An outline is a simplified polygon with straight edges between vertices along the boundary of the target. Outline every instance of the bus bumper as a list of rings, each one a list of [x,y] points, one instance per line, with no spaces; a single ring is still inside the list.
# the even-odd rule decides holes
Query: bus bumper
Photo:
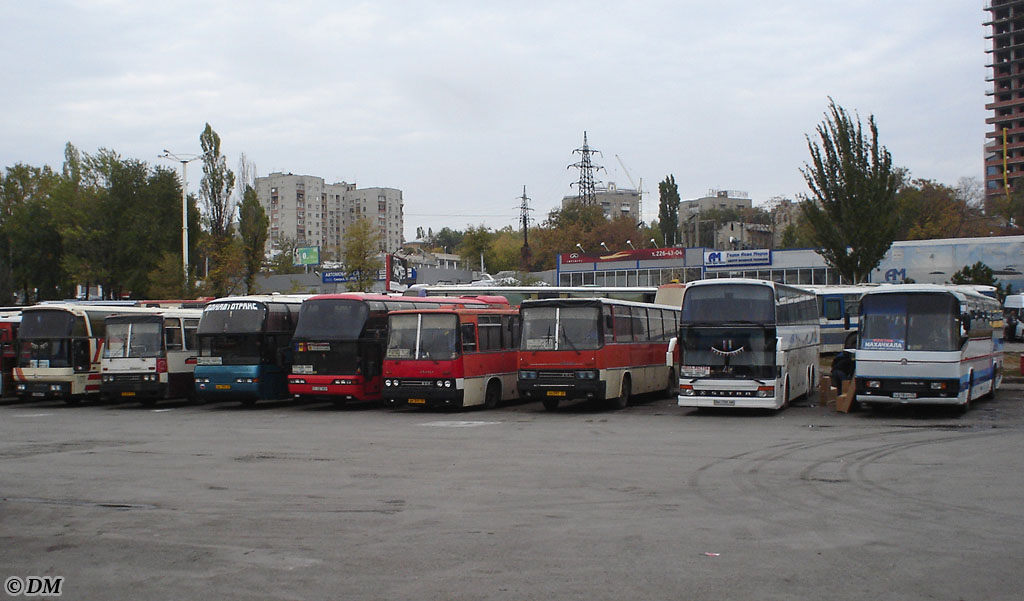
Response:
[[[110,375],[104,375],[100,390],[102,395],[114,398],[121,398],[125,399],[138,398],[142,399],[165,398],[168,392],[168,384],[158,380],[145,380],[143,374],[120,375],[116,374]]]
[[[54,399],[67,400],[71,399],[71,382],[35,381],[22,381],[15,384],[14,389],[19,399],[24,400]]]
[[[854,379],[856,384],[855,401],[868,404],[919,404],[958,405],[963,403],[963,392],[966,388],[966,382],[962,383],[957,379],[888,378],[875,378],[868,376],[858,376]]]
[[[464,381],[460,379],[429,379],[425,380],[417,379],[386,378],[382,395],[388,405],[394,407],[402,406],[458,408],[463,407],[464,395]]]
[[[288,379],[288,393],[295,398],[310,397],[328,397],[333,400],[340,401],[375,401],[381,398],[379,394],[368,393],[366,389],[366,383],[361,376],[324,376],[290,375]]]
[[[532,380],[519,379],[516,384],[521,397],[534,400],[541,400],[548,398],[563,400],[586,399],[603,400],[607,399],[606,388],[607,382],[598,379],[590,380],[578,380],[572,383],[558,382],[547,382],[542,379]]]

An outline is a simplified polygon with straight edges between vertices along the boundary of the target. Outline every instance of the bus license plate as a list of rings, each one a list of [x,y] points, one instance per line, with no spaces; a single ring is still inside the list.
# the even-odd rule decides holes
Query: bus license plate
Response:
[[[228,390],[232,387],[231,386],[227,384],[217,384],[215,387],[216,390]]]
[[[45,393],[41,392],[33,392],[31,396],[36,397],[44,397],[45,395]]]
[[[328,391],[328,387],[326,386],[312,386],[312,391],[317,392],[326,392]]]
[[[566,396],[566,392],[565,391],[557,390],[550,390],[546,392],[546,396],[562,397]]]
[[[420,398],[409,398],[408,401],[409,404],[426,404],[426,399]]]
[[[713,399],[713,406],[735,406],[735,400],[729,399]]]
[[[122,397],[133,397],[137,394],[133,391],[122,391],[121,394]]]
[[[911,392],[895,392],[892,394],[893,398],[902,399],[917,399],[917,393]]]

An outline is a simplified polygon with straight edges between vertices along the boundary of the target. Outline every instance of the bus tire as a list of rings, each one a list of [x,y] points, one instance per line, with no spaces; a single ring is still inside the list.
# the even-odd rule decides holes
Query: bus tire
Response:
[[[548,411],[554,411],[558,409],[559,405],[559,400],[554,398],[544,398],[542,401],[543,407]]]
[[[631,380],[629,375],[624,375],[622,380],[620,392],[619,396],[613,399],[612,400],[614,409],[625,409],[629,405],[631,398]]]
[[[493,380],[488,383],[484,398],[483,408],[488,409],[492,409],[496,408],[500,401],[501,397],[501,385],[497,380]]]

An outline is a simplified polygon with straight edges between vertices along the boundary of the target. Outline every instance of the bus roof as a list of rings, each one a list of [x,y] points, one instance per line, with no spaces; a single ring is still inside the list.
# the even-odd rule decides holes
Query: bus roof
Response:
[[[291,304],[299,304],[310,297],[312,295],[284,294],[278,294],[268,294],[246,295],[223,297],[212,300],[207,304],[227,302],[249,301],[262,302],[262,303],[273,302]]]
[[[395,302],[428,303],[436,304],[440,302],[449,304],[472,305],[508,305],[508,301],[504,296],[492,295],[465,295],[454,297],[439,297],[435,296],[425,297],[368,293],[350,292],[347,293],[321,294],[310,297],[310,300],[339,299],[371,301],[391,301]]]
[[[647,303],[602,297],[596,297],[594,298],[564,298],[532,299],[524,300],[521,306],[523,308],[538,306],[551,306],[562,307],[585,306],[598,306],[605,305],[628,306],[674,310],[678,311],[680,307],[672,305],[663,305],[651,303]]]

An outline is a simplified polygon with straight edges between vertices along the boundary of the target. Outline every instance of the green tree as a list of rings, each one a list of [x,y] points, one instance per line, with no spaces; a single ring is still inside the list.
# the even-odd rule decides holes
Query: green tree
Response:
[[[346,234],[346,241],[343,255],[345,267],[349,273],[355,275],[356,279],[347,283],[347,288],[351,291],[368,291],[373,285],[376,279],[377,272],[385,266],[380,258],[380,232],[367,218],[360,218],[350,225]]]
[[[668,247],[673,246],[679,242],[679,210],[680,198],[674,176],[670,173],[659,185],[659,214],[658,221],[664,245]]]
[[[891,154],[878,142],[878,131],[873,115],[868,118],[868,134],[863,131],[859,118],[854,118],[830,99],[829,111],[824,122],[817,127],[818,142],[806,136],[811,159],[801,170],[811,192],[810,202],[801,203],[802,212],[813,232],[818,253],[849,282],[861,283],[880,262],[896,237],[898,228],[896,193],[901,183],[901,172],[893,168]]]
[[[233,172],[227,168],[226,159],[220,152],[221,138],[207,122],[200,138],[202,151],[203,175],[200,188],[200,196],[205,214],[205,218],[211,238],[207,253],[209,259],[215,262],[209,273],[206,288],[214,296],[224,296],[229,286],[228,279],[230,275],[226,265],[217,265],[215,261],[225,261],[231,258],[232,229],[231,224],[234,212],[231,202],[231,193],[234,186],[235,177]]]
[[[970,266],[965,266],[951,276],[951,284],[973,284],[995,286],[998,298],[1002,301],[1005,297],[1006,293],[1001,284],[998,283],[993,270],[984,263],[979,261]]]
[[[255,190],[252,186],[246,185],[243,195],[243,199],[239,209],[239,227],[242,246],[244,269],[244,280],[246,292],[250,294],[254,293],[255,287],[255,278],[262,266],[265,246],[268,235],[269,221],[266,214],[259,201]]]
[[[287,237],[280,237],[277,242],[276,246],[280,252],[272,258],[269,264],[271,272],[278,275],[294,274],[303,272],[303,267],[294,264],[294,251],[298,245],[295,239]]]
[[[444,226],[437,234],[432,237],[432,243],[434,247],[440,249],[444,252],[449,253],[455,253],[456,249],[462,241],[463,233]]]
[[[467,265],[471,266],[475,265],[480,271],[484,271],[487,266],[492,262],[488,259],[493,259],[493,254],[489,257],[491,245],[492,235],[488,228],[482,224],[477,227],[470,226],[466,230],[458,249],[460,256],[465,260]],[[482,259],[485,264],[480,264]]]

